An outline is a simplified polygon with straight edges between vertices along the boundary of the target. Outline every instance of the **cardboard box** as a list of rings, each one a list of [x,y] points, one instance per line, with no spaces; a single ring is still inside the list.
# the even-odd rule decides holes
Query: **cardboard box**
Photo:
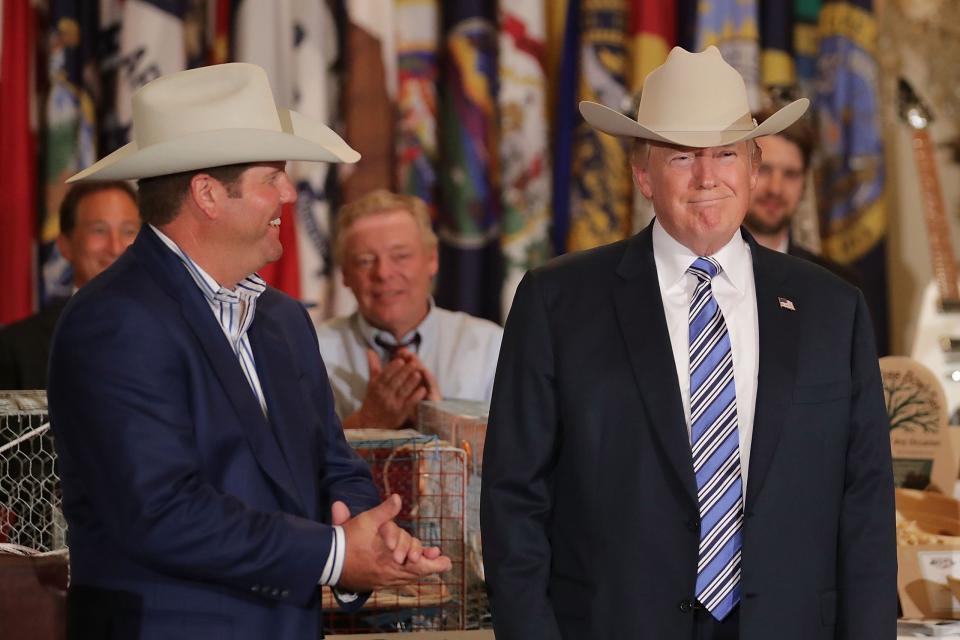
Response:
[[[900,356],[890,356],[879,359],[886,404],[890,425],[890,437],[896,487],[916,489],[933,488],[947,495],[953,494],[957,477],[958,459],[954,456],[948,425],[945,396],[941,384],[929,369],[915,360]]]
[[[904,618],[924,619],[928,618],[947,619],[960,619],[960,531],[960,503],[956,500],[936,493],[896,489],[897,517],[898,589]]]

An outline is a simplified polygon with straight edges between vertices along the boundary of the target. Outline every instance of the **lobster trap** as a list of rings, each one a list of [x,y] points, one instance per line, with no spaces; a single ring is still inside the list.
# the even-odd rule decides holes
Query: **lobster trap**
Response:
[[[324,589],[324,628],[329,633],[379,633],[391,631],[452,630],[464,629],[466,601],[465,527],[466,523],[465,505],[467,476],[467,453],[432,436],[425,436],[414,431],[351,430],[346,432],[351,446],[369,464],[373,479],[383,499],[395,492],[402,498],[403,506],[395,522],[427,546],[438,546],[452,561],[452,570],[439,576],[429,576],[412,585],[375,590],[360,611],[348,614],[340,610],[329,589]]]
[[[60,488],[55,468],[56,456],[48,422],[46,393],[42,391],[0,391],[0,543],[10,543],[42,551],[51,551],[66,548],[66,523],[62,513]]]
[[[434,435],[463,449],[467,457],[466,526],[466,545],[465,549],[467,589],[465,629],[479,629],[493,627],[483,568],[481,531],[479,519],[482,463],[488,418],[488,404],[481,402],[452,399],[439,401],[425,401],[420,404],[418,410],[418,430],[426,434]]]

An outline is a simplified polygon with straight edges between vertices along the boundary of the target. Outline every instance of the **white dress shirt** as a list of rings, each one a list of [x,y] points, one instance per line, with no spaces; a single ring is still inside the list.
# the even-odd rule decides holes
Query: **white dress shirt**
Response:
[[[419,334],[420,346],[411,348],[436,379],[443,398],[490,402],[503,329],[491,321],[440,308],[430,299],[428,312],[422,323],[398,342],[405,343],[415,334]],[[390,356],[375,342],[378,337],[389,343],[397,343],[390,334],[376,329],[357,311],[352,315],[333,319],[317,327],[319,345],[334,394],[337,413],[343,419],[359,410],[365,397],[370,374],[365,351],[372,348],[385,364]]]
[[[724,317],[731,345],[735,382],[742,480],[745,493],[746,487],[757,390],[759,359],[759,338],[756,294],[751,250],[738,230],[725,246],[711,256],[722,266],[722,272],[712,280],[713,294]],[[689,351],[689,307],[697,282],[697,277],[686,272],[688,268],[698,256],[667,233],[656,219],[652,231],[653,248],[660,290],[674,358],[689,439],[691,430],[690,407]]]

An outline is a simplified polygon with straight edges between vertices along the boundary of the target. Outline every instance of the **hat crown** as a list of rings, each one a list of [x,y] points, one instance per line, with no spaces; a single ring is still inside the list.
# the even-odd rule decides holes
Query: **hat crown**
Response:
[[[261,67],[246,63],[229,63],[212,67],[202,67],[158,78],[140,88],[132,97],[133,126],[132,138],[140,148],[201,132],[228,129],[254,129],[281,132],[281,124],[267,75]]]
[[[645,79],[637,115],[637,122],[653,130],[664,132],[698,132],[750,130],[756,127],[751,115],[745,83],[739,72],[725,61],[714,45],[701,52],[693,53],[678,47],[673,48],[663,65],[653,70]]]
[[[130,142],[69,178],[69,182],[147,178],[240,163],[301,161],[312,162],[356,162],[361,156],[320,120],[276,104],[266,72],[259,66],[246,63],[230,63],[182,71],[155,79],[142,87],[132,97],[133,122]]]

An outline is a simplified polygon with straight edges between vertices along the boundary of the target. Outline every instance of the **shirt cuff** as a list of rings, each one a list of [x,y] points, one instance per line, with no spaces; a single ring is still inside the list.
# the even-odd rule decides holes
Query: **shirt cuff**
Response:
[[[345,555],[345,539],[343,528],[338,525],[334,525],[331,548],[323,571],[320,578],[319,585],[335,586],[340,578],[343,567]]]
[[[332,546],[319,584],[330,586],[333,590],[335,595],[340,602],[346,604],[357,600],[359,594],[336,589],[335,586],[340,578],[344,562],[345,554],[345,535],[341,526],[335,525],[333,527],[334,532]]]

